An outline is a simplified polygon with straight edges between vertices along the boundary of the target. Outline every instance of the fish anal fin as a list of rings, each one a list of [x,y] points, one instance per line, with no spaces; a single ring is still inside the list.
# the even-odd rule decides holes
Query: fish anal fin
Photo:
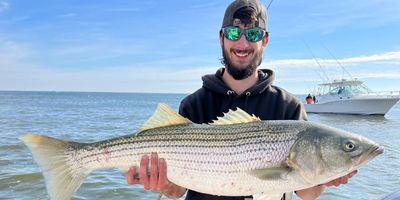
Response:
[[[229,110],[226,114],[225,112],[223,117],[217,117],[217,120],[215,120],[209,125],[222,125],[233,124],[246,123],[262,121],[259,118],[254,115],[251,115],[249,114],[245,111],[239,108],[238,107],[235,111],[231,110]]]
[[[284,196],[284,194],[280,193],[275,193],[273,194],[261,194],[253,195],[253,200],[290,200],[292,195],[290,194],[292,193],[285,193],[285,194],[285,198],[281,198]]]
[[[193,123],[188,119],[182,116],[178,113],[172,108],[166,104],[164,103],[160,103],[157,108],[153,115],[151,116],[141,128],[140,131],[142,131],[157,128],[169,126],[176,125],[188,124]]]

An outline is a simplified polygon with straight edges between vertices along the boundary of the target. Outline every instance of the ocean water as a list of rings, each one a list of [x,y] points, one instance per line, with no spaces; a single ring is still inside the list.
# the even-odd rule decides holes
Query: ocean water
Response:
[[[48,199],[43,178],[29,151],[17,137],[26,133],[40,133],[59,138],[85,142],[91,142],[133,133],[139,128],[154,111],[159,102],[165,102],[177,110],[180,100],[186,95],[180,94],[149,94],[127,93],[88,93],[66,92],[0,92],[0,199]],[[385,117],[379,116],[330,115],[309,114],[309,120],[348,130],[371,138],[385,147],[385,153],[362,167],[357,175],[352,178],[348,184],[337,187],[329,187],[319,199],[324,200],[333,199],[342,200],[353,199],[376,200],[400,189],[400,107],[398,103]],[[73,199],[87,200],[92,199],[135,199],[152,200],[157,198],[158,194],[150,191],[146,191],[140,186],[127,184],[125,178],[120,171],[111,169],[96,171],[86,178],[82,186],[75,194]]]

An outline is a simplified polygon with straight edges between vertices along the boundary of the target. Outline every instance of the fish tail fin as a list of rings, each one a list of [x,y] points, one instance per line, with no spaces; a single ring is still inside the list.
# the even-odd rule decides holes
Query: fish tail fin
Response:
[[[47,192],[52,200],[70,200],[73,194],[80,186],[85,178],[91,171],[86,169],[81,166],[72,166],[68,161],[67,148],[71,146],[71,142],[61,140],[42,135],[34,134],[27,134],[19,137],[30,150],[35,160],[42,170],[46,182]],[[77,165],[79,163],[73,163]]]

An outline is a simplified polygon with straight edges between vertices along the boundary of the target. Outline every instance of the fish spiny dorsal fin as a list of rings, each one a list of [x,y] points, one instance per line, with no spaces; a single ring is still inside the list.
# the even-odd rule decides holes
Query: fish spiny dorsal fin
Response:
[[[260,119],[253,114],[254,115],[251,115],[239,108],[237,108],[236,111],[230,110],[229,109],[228,113],[225,113],[223,117],[217,117],[217,120],[213,120],[213,122],[209,124],[211,125],[222,125],[233,124],[246,123],[262,121]]]
[[[141,128],[140,131],[163,127],[175,125],[186,124],[192,123],[191,121],[178,114],[176,111],[166,104],[164,103],[160,103],[154,113]]]

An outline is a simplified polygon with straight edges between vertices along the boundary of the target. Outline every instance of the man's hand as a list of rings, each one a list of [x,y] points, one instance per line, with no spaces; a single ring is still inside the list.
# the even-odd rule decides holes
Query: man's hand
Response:
[[[309,188],[302,190],[296,191],[297,196],[304,200],[314,200],[319,196],[321,195],[324,190],[326,186],[336,186],[336,187],[342,184],[346,184],[351,177],[355,175],[355,174],[359,171],[355,170],[354,171],[342,177],[335,179],[324,184],[319,185]]]
[[[355,170],[350,173],[342,177],[340,177],[334,180],[328,182],[323,185],[328,186],[336,186],[336,187],[342,184],[347,184],[349,179],[355,175],[358,171],[359,170]]]
[[[166,163],[164,159],[159,159],[157,153],[152,153],[149,160],[149,156],[145,155],[142,157],[139,169],[139,172],[136,165],[130,168],[126,176],[128,184],[143,184],[144,188],[148,190],[158,191],[163,194],[170,198],[177,198],[181,197],[185,193],[186,189],[176,185],[168,181],[167,176],[167,167]],[[148,172],[149,166],[150,162],[150,173]],[[137,172],[139,176],[137,178]]]

